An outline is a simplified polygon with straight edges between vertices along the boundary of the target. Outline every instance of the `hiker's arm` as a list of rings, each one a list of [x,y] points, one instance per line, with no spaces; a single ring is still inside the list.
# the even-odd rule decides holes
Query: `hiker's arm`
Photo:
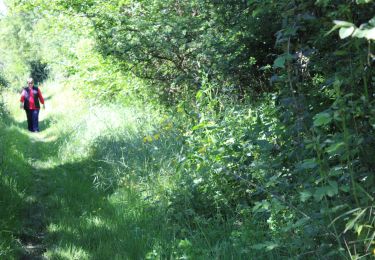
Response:
[[[45,108],[45,104],[44,99],[40,90],[40,88],[38,88],[38,96],[42,105],[43,105],[44,110]]]
[[[25,99],[24,90],[23,90],[21,95],[20,102],[20,108],[22,109],[24,107],[24,103]]]

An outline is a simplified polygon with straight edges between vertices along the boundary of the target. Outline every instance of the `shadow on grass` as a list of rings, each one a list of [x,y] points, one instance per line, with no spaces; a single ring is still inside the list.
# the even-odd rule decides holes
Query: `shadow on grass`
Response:
[[[206,237],[194,240],[197,236],[189,227],[175,231],[177,221],[167,220],[166,208],[143,197],[137,184],[138,179],[155,177],[152,173],[158,173],[180,148],[172,136],[164,136],[152,142],[145,142],[140,138],[119,138],[101,137],[96,140],[89,158],[83,160],[40,168],[35,167],[35,161],[46,161],[58,157],[61,146],[69,140],[69,136],[61,136],[52,141],[36,140],[16,125],[0,132],[4,133],[6,144],[2,147],[8,147],[5,171],[23,191],[24,195],[18,197],[14,194],[15,207],[13,215],[18,219],[18,225],[8,222],[13,236],[27,240],[28,236],[35,240],[39,233],[44,233],[43,239],[35,242],[43,244],[46,256],[50,259],[165,259],[181,257],[192,248],[214,248],[221,242],[229,244],[223,238],[223,226],[213,226],[217,231],[211,245],[207,246]],[[105,191],[94,189],[95,178],[100,176],[105,180],[113,177],[118,185],[120,179],[132,173],[137,177]],[[111,162],[121,165],[123,172],[116,176],[116,167],[111,166]],[[178,248],[180,243],[189,248]],[[224,255],[215,259],[227,259]],[[176,249],[181,255],[175,256]],[[6,209],[8,205],[0,205]],[[241,259],[239,256],[231,259]],[[8,189],[7,192],[16,192]],[[4,217],[11,218],[10,214]],[[232,231],[228,228],[228,234]],[[196,251],[202,255],[202,251]]]
[[[53,119],[49,117],[47,118],[46,118],[40,121],[39,124],[40,131],[44,131],[51,127],[51,125],[55,123]]]
[[[61,136],[53,140],[47,141],[38,141],[38,136],[42,133],[31,133],[27,131],[29,130],[22,129],[22,123],[12,122],[9,127],[4,130],[5,135],[3,143],[9,147],[13,147],[7,153],[8,162],[12,163],[11,168],[20,166],[25,167],[30,169],[32,161],[46,161],[52,158],[57,158],[59,152],[59,148],[65,141],[67,137]]]
[[[144,259],[147,253],[150,252],[166,231],[162,228],[165,221],[161,212],[149,205],[131,188],[125,187],[117,191],[115,195],[110,191],[100,191],[94,188],[91,173],[102,166],[93,164],[89,159],[78,163],[65,164],[55,168],[39,171],[38,175],[42,178],[43,188],[39,190],[38,198],[46,208],[47,230],[47,242],[48,256],[54,259],[68,254],[72,258],[78,257],[80,259],[129,259]]]
[[[35,160],[46,161],[58,157],[60,148],[65,142],[69,142],[69,137],[61,136],[53,141],[30,139],[28,135],[16,127],[12,129],[13,141],[9,141],[19,148],[13,156],[19,160],[23,160],[23,168],[30,177],[22,179],[25,197],[32,198],[25,201],[23,207],[34,209],[21,211],[20,216],[24,219],[23,223],[25,232],[19,233],[18,237],[33,237],[33,233],[44,233],[44,239],[36,243],[42,243],[47,257],[51,259],[140,259],[151,258],[166,259],[174,257],[175,252],[179,250],[181,256],[191,249],[177,248],[180,241],[187,238],[194,239],[195,233],[189,233],[189,227],[176,233],[176,222],[168,219],[165,205],[145,198],[137,181],[144,179],[150,180],[168,167],[163,164],[170,164],[170,159],[180,148],[174,136],[163,136],[159,139],[151,142],[145,142],[140,138],[126,137],[122,139],[108,136],[97,138],[93,144],[89,157],[84,160],[61,164],[56,164],[41,168],[35,167]],[[95,189],[94,184],[98,179],[103,182],[110,181],[116,184],[105,190]],[[195,247],[204,248],[207,243],[200,237],[188,247]],[[213,241],[214,245],[222,240],[223,227]],[[146,184],[152,186],[151,181]],[[124,178],[124,182],[119,181]]]
[[[0,123],[0,133],[1,137],[0,148],[0,156],[1,160],[0,167],[0,227],[1,232],[0,237],[0,251],[4,250],[2,246],[8,249],[5,253],[1,251],[2,256],[6,255],[10,259],[21,251],[20,245],[17,239],[19,232],[24,228],[24,212],[29,206],[27,201],[28,193],[28,188],[32,179],[28,154],[30,153],[30,138],[16,127],[12,123],[9,119],[4,119],[4,124]]]
[[[20,122],[16,121],[8,116],[6,116],[2,119],[5,124],[9,126],[12,125],[13,125],[21,129],[27,130],[28,128],[26,116],[26,114],[23,110],[24,118],[24,120]],[[48,117],[45,118],[39,121],[39,126],[40,132],[46,131],[49,128],[54,124],[54,120],[52,118]]]
[[[168,227],[164,206],[154,204],[142,196],[136,183],[137,178],[122,182],[122,186],[114,185],[105,190],[94,189],[94,181],[99,177],[103,181],[110,179],[116,184],[120,183],[119,178],[129,177],[130,169],[137,171],[137,177],[147,177],[161,167],[160,161],[164,161],[173,154],[173,149],[168,150],[170,154],[162,154],[159,149],[152,149],[140,139],[114,139],[102,137],[97,139],[90,158],[79,162],[61,165],[53,169],[46,170],[40,174],[49,178],[48,188],[49,190],[43,198],[44,203],[50,212],[47,238],[50,250],[47,255],[53,259],[68,254],[72,257],[95,259],[144,259],[155,250],[164,252],[166,258],[171,256],[171,248],[167,249],[174,237],[172,229]],[[159,160],[159,165],[154,161],[155,157]],[[120,169],[124,171],[119,174],[115,173]],[[167,145],[160,142],[158,145]],[[118,166],[113,166],[112,161]]]
[[[3,147],[9,150],[4,150],[3,155],[8,154],[1,167],[5,176],[10,176],[15,187],[23,191],[23,196],[18,196],[15,191],[3,189],[14,196],[9,200],[14,204],[13,214],[18,224],[9,222],[10,235],[28,242],[32,240],[36,243],[42,243],[48,257],[55,259],[115,259],[143,259],[155,247],[160,246],[167,237],[171,237],[165,229],[165,218],[160,209],[156,208],[143,199],[134,189],[125,186],[118,190],[110,189],[103,191],[95,189],[93,184],[95,171],[108,172],[113,170],[110,166],[97,161],[105,155],[106,149],[97,149],[90,158],[80,161],[40,168],[35,166],[35,161],[46,161],[58,157],[59,149],[67,137],[62,136],[53,141],[44,141],[33,138],[25,131],[19,129],[20,125],[13,121],[10,127],[2,130],[4,137]],[[140,145],[140,141],[115,141],[102,139],[97,147],[118,147],[111,156],[117,156],[123,152],[122,147],[128,147],[126,157],[130,162],[131,152],[135,153]],[[141,155],[142,151],[138,150],[138,154],[134,154],[134,163],[141,162],[145,157]],[[26,255],[21,249],[15,249],[22,256]],[[45,233],[42,240],[37,240],[41,233]],[[3,218],[12,218],[9,214]],[[10,206],[3,204],[4,209]]]
[[[16,185],[16,183],[12,178],[8,177],[0,170],[0,242],[0,256],[13,255],[12,251],[17,250],[18,246],[17,242],[14,238],[14,234],[20,230],[22,226],[22,219],[18,217],[20,216],[21,209],[25,207],[25,202]]]

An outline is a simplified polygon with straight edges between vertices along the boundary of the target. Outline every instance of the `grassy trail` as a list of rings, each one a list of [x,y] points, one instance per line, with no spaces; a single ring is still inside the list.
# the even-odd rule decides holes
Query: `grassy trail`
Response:
[[[27,206],[24,210],[24,218],[22,221],[23,228],[19,235],[19,239],[23,249],[21,259],[43,259],[42,255],[46,251],[43,241],[45,237],[45,207],[41,200],[41,198],[45,192],[46,186],[42,184],[45,177],[40,174],[35,163],[37,160],[37,153],[34,151],[33,146],[39,147],[43,140],[33,136],[27,146],[28,153],[30,154],[30,168],[28,169],[30,173],[31,181],[27,192],[28,196],[26,198]]]
[[[52,228],[65,221],[78,218],[83,214],[94,211],[101,207],[103,199],[102,194],[93,188],[92,181],[84,175],[89,172],[92,167],[84,161],[72,163],[64,163],[59,154],[62,145],[67,138],[60,124],[53,118],[60,117],[62,123],[66,123],[63,116],[72,116],[72,112],[64,115],[62,107],[71,105],[69,104],[58,104],[56,93],[62,89],[56,89],[45,92],[47,111],[41,110],[40,115],[40,133],[27,133],[26,128],[25,116],[23,110],[19,110],[15,105],[10,107],[13,128],[9,130],[8,147],[18,147],[14,152],[20,158],[12,164],[18,165],[19,169],[14,169],[19,175],[18,185],[23,192],[23,200],[21,214],[21,223],[22,227],[18,234],[18,239],[22,247],[18,257],[22,259],[44,259],[45,257],[58,259],[63,256],[53,251],[59,250],[59,246],[55,244],[60,238],[59,231]],[[8,94],[7,100],[18,100],[17,94]]]
[[[44,91],[47,109],[40,112],[40,133],[27,133],[24,112],[15,105],[9,105],[11,123],[7,137],[8,147],[13,147],[13,155],[8,155],[15,160],[9,163],[9,168],[17,174],[17,186],[21,193],[20,203],[21,227],[17,235],[22,248],[14,259],[143,259],[156,246],[160,245],[167,238],[163,213],[144,200],[131,181],[127,180],[122,188],[97,189],[94,184],[99,175],[114,174],[120,168],[113,168],[108,162],[101,159],[109,153],[117,152],[119,145],[125,146],[135,159],[137,155],[133,149],[137,149],[142,138],[135,125],[134,112],[130,111],[119,121],[119,114],[124,115],[124,111],[102,110],[98,113],[92,110],[77,96],[62,103],[58,100],[61,94],[71,96],[76,94],[60,85],[52,86]],[[7,94],[6,100],[18,100],[17,94]],[[114,129],[123,136],[121,141],[114,134]],[[102,151],[111,144],[111,151]],[[130,167],[124,165],[122,171]],[[125,125],[124,129],[117,128]]]
[[[65,233],[65,229],[75,229],[75,222],[83,215],[94,212],[103,206],[105,199],[104,195],[94,188],[91,180],[84,174],[89,174],[89,170],[85,173],[85,169],[91,169],[82,162],[78,163],[56,164],[51,167],[40,159],[44,157],[57,163],[58,159],[57,153],[53,152],[53,143],[46,142],[45,137],[40,134],[30,134],[30,142],[25,145],[26,150],[28,151],[30,164],[27,171],[30,175],[28,186],[25,190],[27,203],[23,215],[23,227],[19,237],[23,247],[22,259],[45,259],[43,256],[45,252],[49,259],[60,259],[63,254],[60,254],[61,247],[75,245],[81,239],[73,234]],[[69,255],[66,259],[72,259]]]
[[[267,234],[250,218],[238,221],[236,216],[226,220],[219,218],[206,219],[193,210],[210,213],[210,209],[200,207],[201,198],[195,189],[195,183],[185,176],[186,172],[177,170],[180,166],[178,156],[184,148],[178,127],[174,127],[174,121],[152,107],[142,104],[132,107],[126,107],[114,104],[100,107],[81,98],[72,90],[73,86],[50,82],[42,90],[46,100],[46,110],[40,110],[40,133],[28,133],[24,111],[18,108],[19,94],[7,93],[5,97],[10,115],[6,123],[0,122],[0,209],[8,208],[0,212],[0,259],[55,259],[61,260],[152,259],[280,259],[271,252],[260,253],[249,249],[251,245],[265,239]]]

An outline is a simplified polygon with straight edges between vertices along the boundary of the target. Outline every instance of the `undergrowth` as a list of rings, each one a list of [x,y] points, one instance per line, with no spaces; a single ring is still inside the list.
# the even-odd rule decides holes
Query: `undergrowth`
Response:
[[[322,113],[308,119],[315,129],[303,133],[301,137],[290,135],[282,106],[275,107],[276,102],[284,102],[271,95],[258,104],[244,102],[239,106],[229,97],[222,99],[211,98],[212,86],[208,84],[196,95],[195,104],[180,103],[174,111],[140,104],[125,107],[120,104],[94,105],[76,96],[69,85],[50,82],[44,86],[48,109],[41,111],[41,133],[34,135],[26,132],[23,112],[9,102],[7,106],[11,116],[5,117],[1,130],[1,207],[9,209],[1,212],[1,254],[10,258],[17,258],[23,250],[19,238],[26,217],[23,212],[37,199],[44,207],[45,257],[52,259],[250,259],[350,258],[351,248],[344,245],[347,240],[355,241],[358,254],[366,254],[372,247],[373,218],[372,193],[366,193],[367,181],[356,177],[354,187],[346,182],[351,173],[331,164],[332,157],[326,157],[318,148],[323,146],[327,155],[346,152],[347,141],[344,136],[326,145],[315,146],[311,140],[318,135],[323,136],[328,124],[337,122]],[[360,204],[353,208],[352,188],[356,188]],[[59,99],[60,94],[75,97],[62,103]],[[17,99],[17,94],[7,93],[7,100]],[[349,156],[358,156],[358,151],[353,151]],[[343,160],[340,165],[346,165],[350,160]]]

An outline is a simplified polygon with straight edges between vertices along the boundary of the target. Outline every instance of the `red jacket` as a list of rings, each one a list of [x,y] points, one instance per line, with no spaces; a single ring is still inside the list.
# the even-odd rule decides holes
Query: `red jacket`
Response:
[[[35,110],[40,109],[39,106],[39,100],[41,104],[44,104],[44,99],[41,92],[39,88],[33,87],[27,87],[29,88],[24,88],[22,92],[20,101],[26,105],[28,102],[28,107],[25,107],[25,109]],[[28,94],[30,93],[34,93],[32,95]],[[27,101],[26,99],[27,97]]]

